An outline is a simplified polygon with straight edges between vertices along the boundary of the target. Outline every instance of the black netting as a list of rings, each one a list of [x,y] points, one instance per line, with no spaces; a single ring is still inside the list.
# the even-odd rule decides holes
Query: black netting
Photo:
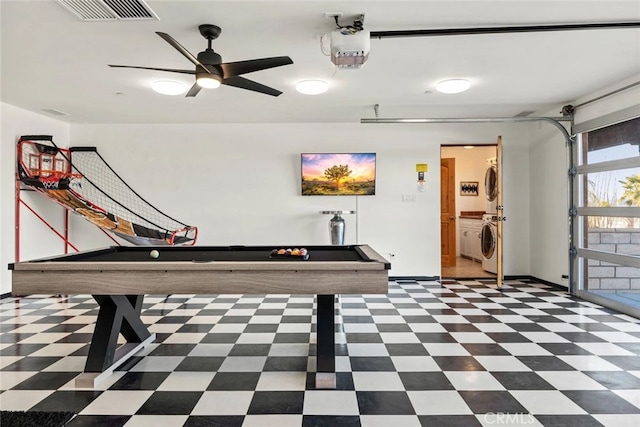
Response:
[[[85,199],[114,215],[132,223],[137,235],[158,239],[165,239],[170,237],[173,232],[190,227],[189,226],[168,216],[149,203],[124,182],[120,177],[93,148],[76,147],[71,149],[71,164],[73,172],[82,176],[71,180],[69,187]]]

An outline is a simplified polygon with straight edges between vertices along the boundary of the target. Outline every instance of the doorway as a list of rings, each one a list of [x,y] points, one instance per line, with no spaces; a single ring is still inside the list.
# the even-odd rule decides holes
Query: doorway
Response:
[[[489,254],[485,249],[494,248],[492,257],[497,257],[496,242],[497,235],[495,227],[487,221],[487,213],[495,215],[491,206],[496,206],[495,193],[492,188],[486,188],[485,180],[495,181],[495,175],[487,176],[489,170],[496,167],[497,145],[476,145],[470,146],[453,145],[441,147],[441,247],[442,251],[441,278],[496,278],[497,271],[494,258],[487,260],[483,253]],[[444,164],[454,165],[452,178],[446,179],[443,175],[445,170],[451,172]],[[450,202],[453,197],[453,208],[444,209],[444,202]],[[454,257],[453,262],[445,262],[448,257]],[[444,240],[454,238],[453,243]],[[446,219],[450,219],[445,227]]]

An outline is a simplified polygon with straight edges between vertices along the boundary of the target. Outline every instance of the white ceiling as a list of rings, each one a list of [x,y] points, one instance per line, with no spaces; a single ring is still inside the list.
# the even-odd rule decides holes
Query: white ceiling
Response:
[[[592,92],[640,73],[640,29],[633,29],[407,38],[372,40],[369,61],[359,70],[335,69],[321,49],[321,36],[335,28],[334,21],[325,17],[325,12],[343,12],[342,24],[349,24],[350,18],[363,12],[365,29],[372,31],[514,25],[581,23],[640,20],[640,0],[488,1],[239,1],[146,1],[160,20],[89,22],[81,21],[53,0],[39,1],[1,0],[1,101],[38,113],[50,108],[70,114],[58,119],[74,123],[357,122],[362,118],[375,118],[373,105],[378,104],[380,117],[509,117],[525,111],[541,111],[569,103]],[[206,40],[198,33],[198,25],[206,23],[222,26],[222,33],[212,46],[228,62],[264,57],[289,55],[295,64],[244,75],[251,79],[285,92],[277,98],[227,86],[214,90],[203,90],[196,98],[158,95],[149,88],[151,81],[171,77],[192,85],[192,76],[143,70],[109,68],[106,64],[116,64],[174,68],[193,68],[191,63],[154,32],[166,32],[195,55],[206,47]],[[435,93],[435,82],[452,77],[466,77],[474,84],[469,91],[454,96]],[[295,82],[313,77],[329,81],[331,89],[323,95],[307,96],[295,92]]]

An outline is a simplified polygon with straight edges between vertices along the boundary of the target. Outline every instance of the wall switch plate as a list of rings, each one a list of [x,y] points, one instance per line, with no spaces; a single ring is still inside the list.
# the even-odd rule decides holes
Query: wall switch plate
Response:
[[[409,194],[409,195],[404,194],[403,196],[402,194],[402,202],[415,202],[416,200],[416,196],[414,195]]]

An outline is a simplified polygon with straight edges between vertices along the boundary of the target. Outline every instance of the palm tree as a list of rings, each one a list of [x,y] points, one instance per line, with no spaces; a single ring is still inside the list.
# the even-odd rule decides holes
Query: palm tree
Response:
[[[629,206],[640,206],[640,174],[627,176],[624,181],[618,181],[623,185],[624,193],[619,200]]]

